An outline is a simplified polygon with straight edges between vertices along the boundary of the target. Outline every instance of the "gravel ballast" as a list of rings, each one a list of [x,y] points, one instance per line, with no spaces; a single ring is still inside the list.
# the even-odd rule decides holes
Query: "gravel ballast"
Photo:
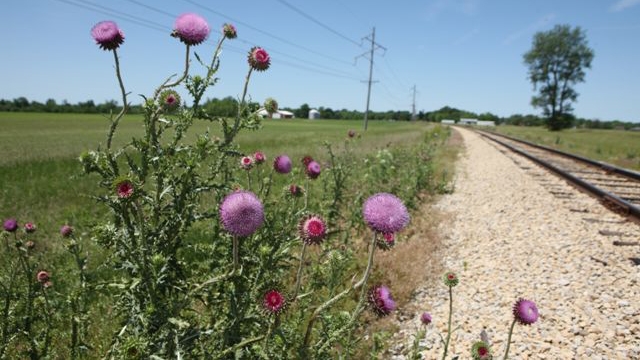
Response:
[[[464,148],[458,161],[453,194],[443,196],[434,207],[436,211],[451,215],[439,226],[444,250],[442,254],[446,268],[459,274],[460,283],[453,289],[453,329],[447,358],[471,359],[470,349],[483,330],[487,333],[495,358],[503,358],[509,328],[513,319],[512,306],[519,297],[533,300],[537,305],[540,316],[537,322],[529,326],[515,324],[509,359],[640,359],[640,268],[629,259],[640,257],[640,246],[616,246],[613,242],[640,242],[640,226],[608,210],[592,197],[582,193],[524,158],[509,154],[503,149],[467,129],[456,128],[464,140]],[[441,336],[446,338],[447,320],[449,310],[448,290],[440,280],[440,274],[431,274],[424,286],[416,290],[414,298],[396,317],[395,324],[399,328],[392,340],[389,359],[407,359],[417,330],[420,326],[420,314],[424,311],[431,313],[433,320],[420,344],[424,347],[421,353],[424,359],[442,358]]]

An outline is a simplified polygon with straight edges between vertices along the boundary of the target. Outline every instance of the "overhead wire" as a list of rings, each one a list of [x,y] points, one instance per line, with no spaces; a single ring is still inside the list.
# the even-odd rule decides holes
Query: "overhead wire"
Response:
[[[362,42],[356,41],[346,36],[327,25],[314,18],[314,17],[308,14],[284,0],[276,0],[292,10],[302,16],[320,26],[332,33],[343,39],[356,45],[357,46],[362,46]]]
[[[289,45],[306,51],[325,58],[338,62],[345,64],[351,64],[344,60],[336,58],[314,50],[305,46],[297,44],[293,42],[283,38],[279,36],[257,28],[249,24],[233,18],[229,16],[197,2],[193,0],[184,0],[184,1],[192,4],[217,15],[225,19],[227,19],[237,24],[240,24],[245,27],[253,30],[267,36]]]

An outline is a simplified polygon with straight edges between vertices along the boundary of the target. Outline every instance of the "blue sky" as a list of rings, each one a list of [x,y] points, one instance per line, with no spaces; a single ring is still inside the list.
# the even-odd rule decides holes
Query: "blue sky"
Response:
[[[375,40],[385,48],[376,51],[370,108],[374,110],[411,110],[414,84],[417,90],[415,101],[417,111],[432,111],[446,105],[480,113],[489,112],[502,116],[540,112],[529,105],[533,91],[521,56],[530,48],[534,32],[548,30],[558,23],[582,27],[596,56],[584,82],[575,87],[580,95],[574,113],[583,118],[640,122],[640,0],[407,0],[389,1],[367,0],[265,0],[259,1],[155,0],[31,0],[5,2],[0,13],[0,27],[4,33],[0,61],[0,98],[11,99],[21,96],[43,102],[49,98],[74,103],[91,99],[97,102],[120,98],[113,67],[113,55],[97,48],[89,33],[92,26],[102,20],[115,20],[125,33],[125,42],[119,50],[124,81],[134,103],[140,102],[137,94],[149,95],[167,76],[180,72],[184,54],[183,45],[169,35],[176,17],[185,12],[196,12],[206,18],[213,30],[208,41],[194,49],[203,57],[212,52],[223,22],[235,23],[239,38],[225,43],[218,83],[206,96],[211,97],[239,96],[247,69],[246,53],[254,44],[265,48],[271,55],[272,67],[264,73],[254,73],[249,90],[252,100],[261,102],[267,97],[275,97],[281,106],[298,108],[303,102],[313,107],[365,110],[369,60],[359,55],[369,52],[369,43],[361,40],[376,29]]]

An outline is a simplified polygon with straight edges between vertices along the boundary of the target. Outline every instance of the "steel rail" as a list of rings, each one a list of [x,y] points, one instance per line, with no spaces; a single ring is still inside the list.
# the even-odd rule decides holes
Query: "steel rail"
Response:
[[[609,205],[613,205],[619,210],[628,215],[640,220],[640,208],[626,201],[615,195],[605,191],[567,172],[546,161],[538,158],[523,150],[499,140],[480,131],[476,131],[481,135],[521,155],[546,168],[579,187],[585,191],[600,198],[601,201]],[[570,157],[580,161],[589,160],[585,162],[599,167],[602,163],[573,155],[568,157]],[[522,140],[505,137],[511,140],[547,150],[548,149]],[[552,152],[564,155],[563,153],[551,148]],[[636,179],[640,179],[640,174],[631,172],[629,173],[638,175]],[[612,169],[625,170],[620,168],[612,167]],[[609,167],[604,170],[609,171]]]
[[[541,149],[547,151],[591,165],[598,167],[609,173],[613,173],[627,177],[636,180],[640,180],[640,172],[636,172],[631,170],[622,168],[609,164],[584,157],[574,154],[561,151],[556,149],[533,143],[528,141],[497,133],[486,131],[476,130],[479,134],[487,133],[512,140],[513,141],[525,144],[529,146]]]

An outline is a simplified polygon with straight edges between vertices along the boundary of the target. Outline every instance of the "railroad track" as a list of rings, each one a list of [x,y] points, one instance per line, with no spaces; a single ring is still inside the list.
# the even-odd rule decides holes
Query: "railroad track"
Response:
[[[503,135],[485,131],[475,130],[481,135],[525,157],[555,173],[569,182],[597,198],[606,206],[613,211],[631,218],[640,223],[640,173],[617,167],[535,144]]]

